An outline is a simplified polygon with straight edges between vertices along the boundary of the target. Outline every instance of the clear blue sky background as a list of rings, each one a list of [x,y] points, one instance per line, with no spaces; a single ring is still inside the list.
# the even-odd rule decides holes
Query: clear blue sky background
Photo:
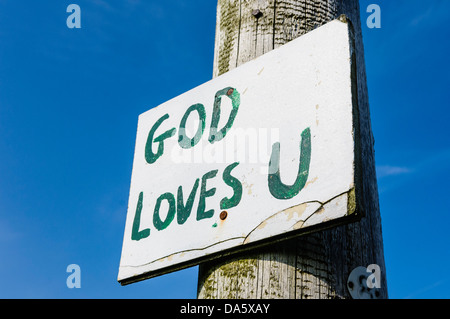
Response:
[[[62,1],[0,0],[0,298],[196,298],[197,267],[123,287],[116,282],[128,199],[138,115],[212,78],[216,0],[172,0],[168,1],[120,0],[115,1],[93,0]],[[450,1],[444,0],[360,0],[375,146],[389,295],[393,298],[449,298],[450,225],[450,201],[448,181],[450,177],[450,147],[449,130],[450,110],[449,23]],[[380,4],[382,11],[382,29],[369,29],[364,23],[369,14],[365,10],[370,3]],[[66,7],[76,2],[82,9],[82,29],[68,29]],[[74,263],[81,266],[81,289],[68,289],[66,267]]]

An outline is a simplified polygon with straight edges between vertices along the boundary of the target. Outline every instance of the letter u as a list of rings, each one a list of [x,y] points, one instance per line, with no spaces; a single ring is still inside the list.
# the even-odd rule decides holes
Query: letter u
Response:
[[[296,180],[293,185],[287,185],[282,182],[280,176],[280,142],[273,144],[271,158],[269,164],[268,184],[270,193],[276,198],[283,200],[290,199],[296,196],[304,187],[308,178],[311,155],[311,137],[310,128],[306,128],[301,134],[300,151],[300,158],[298,171]]]

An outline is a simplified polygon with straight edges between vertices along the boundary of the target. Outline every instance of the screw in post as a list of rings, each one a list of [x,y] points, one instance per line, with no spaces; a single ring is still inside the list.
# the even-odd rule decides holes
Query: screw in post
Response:
[[[259,9],[254,9],[253,11],[252,9],[252,14],[256,19],[260,18],[263,14],[262,13]]]

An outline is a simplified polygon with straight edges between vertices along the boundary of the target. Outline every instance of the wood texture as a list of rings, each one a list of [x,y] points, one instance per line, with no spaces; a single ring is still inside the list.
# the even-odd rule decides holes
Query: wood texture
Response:
[[[377,264],[381,267],[381,298],[388,298],[382,235],[374,157],[374,141],[371,128],[359,7],[358,0],[218,0],[214,66],[213,77],[217,76],[230,70],[292,40],[344,14],[350,19],[355,31],[355,43],[357,90],[356,94],[360,115],[363,193],[365,215],[360,222],[341,226],[303,236],[232,257],[226,257],[202,264],[199,269],[198,298],[291,298],[303,299],[312,298],[351,298],[346,285],[349,274],[356,267]],[[252,11],[258,8],[263,15],[253,16]]]

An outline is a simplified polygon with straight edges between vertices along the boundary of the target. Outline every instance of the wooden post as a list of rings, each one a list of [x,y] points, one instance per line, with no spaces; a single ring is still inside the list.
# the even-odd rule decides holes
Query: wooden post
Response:
[[[348,276],[356,267],[377,264],[381,269],[381,282],[380,297],[387,298],[387,288],[380,215],[374,157],[374,141],[371,128],[360,17],[359,0],[218,0],[214,68],[213,76],[215,77],[226,72],[324,24],[345,14],[352,23],[355,33],[358,99],[362,145],[364,209],[366,215],[361,221],[306,235],[291,240],[261,248],[252,252],[215,260],[199,265],[198,298],[253,298],[257,299],[270,298],[323,298],[350,298],[347,282]]]

